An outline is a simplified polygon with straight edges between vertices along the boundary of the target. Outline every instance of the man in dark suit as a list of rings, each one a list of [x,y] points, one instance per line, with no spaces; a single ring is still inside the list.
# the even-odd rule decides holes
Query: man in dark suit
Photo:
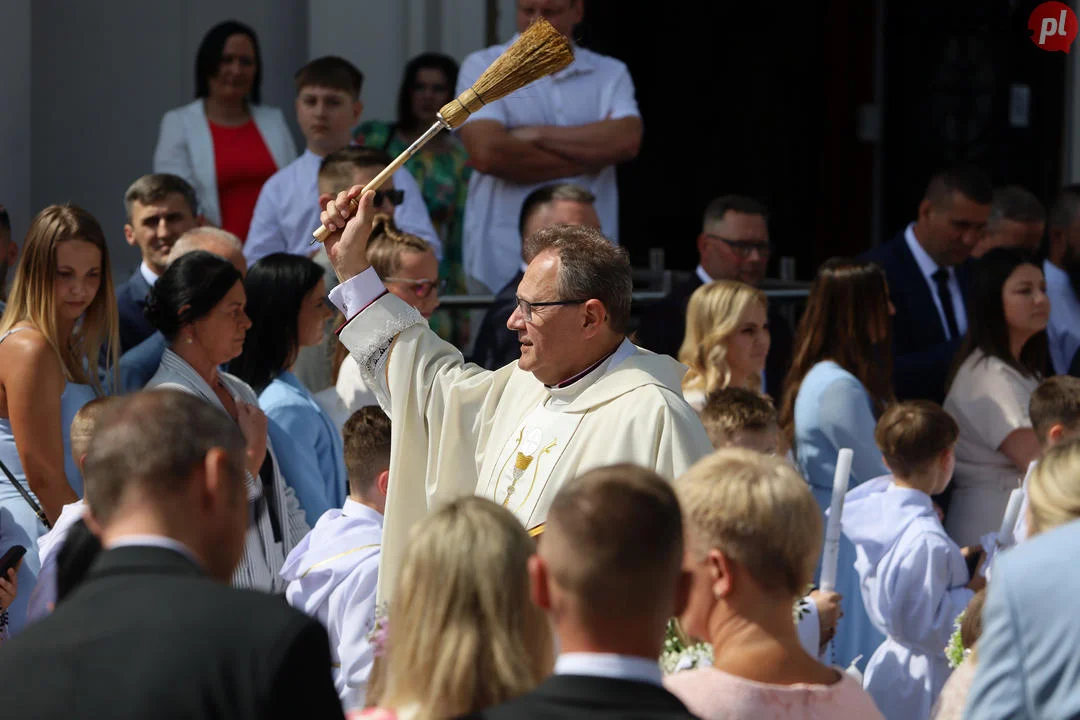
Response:
[[[596,196],[583,188],[569,183],[560,183],[537,188],[524,200],[519,217],[519,234],[523,240],[541,229],[559,224],[582,225],[599,228],[600,221],[593,204]],[[523,263],[517,274],[496,294],[494,301],[485,314],[477,335],[470,361],[490,370],[498,369],[521,357],[517,334],[506,326],[517,304],[516,295],[518,286],[524,275],[524,268],[533,258],[523,256]]]
[[[663,687],[657,659],[662,651],[668,618],[678,615],[686,605],[690,577],[682,571],[683,539],[680,509],[670,484],[650,470],[630,465],[616,465],[591,471],[561,487],[549,510],[536,554],[528,562],[534,602],[546,611],[556,632],[560,649],[553,675],[527,695],[477,713],[475,717],[492,719],[603,718],[693,718],[681,701]]]
[[[245,441],[236,423],[212,405],[184,392],[155,390],[127,396],[103,413],[84,463],[89,520],[105,547],[80,583],[52,613],[11,640],[0,653],[4,713],[19,718],[179,718],[202,717],[257,718],[342,718],[342,709],[331,679],[329,643],[323,627],[273,596],[227,586],[241,555],[251,512],[244,481]]]
[[[915,221],[889,241],[865,253],[863,258],[879,263],[885,272],[895,313],[893,323],[894,389],[898,399],[927,399],[939,403],[944,401],[946,380],[954,357],[967,330],[967,317],[964,296],[966,290],[969,256],[984,234],[990,212],[993,191],[989,179],[976,167],[960,167],[936,173],[929,182]]]
[[[699,264],[688,280],[673,287],[670,293],[645,314],[638,329],[637,340],[639,345],[655,352],[677,357],[685,332],[686,311],[690,297],[696,289],[709,282],[720,280],[737,280],[756,287],[763,281],[771,251],[768,232],[766,207],[755,199],[739,195],[727,195],[715,199],[707,206],[704,216],[702,230],[697,239]],[[765,371],[765,384],[767,392],[777,399],[781,398],[783,380],[790,366],[792,355],[793,331],[776,304],[770,304],[768,318],[771,340]]]
[[[125,352],[156,332],[143,315],[146,297],[151,287],[167,266],[170,249],[181,234],[203,223],[197,215],[197,202],[194,190],[187,182],[178,176],[167,174],[154,174],[141,177],[130,186],[125,195],[128,221],[124,228],[125,238],[130,245],[139,247],[143,261],[130,278],[117,288],[117,301],[120,324],[121,352]]]

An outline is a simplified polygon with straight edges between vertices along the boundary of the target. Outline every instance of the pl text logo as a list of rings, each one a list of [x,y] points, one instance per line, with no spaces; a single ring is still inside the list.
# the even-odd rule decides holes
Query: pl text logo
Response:
[[[1069,6],[1061,2],[1046,2],[1037,6],[1032,13],[1028,22],[1028,28],[1031,32],[1032,42],[1042,50],[1070,53],[1070,47],[1077,35],[1080,27],[1077,16]]]

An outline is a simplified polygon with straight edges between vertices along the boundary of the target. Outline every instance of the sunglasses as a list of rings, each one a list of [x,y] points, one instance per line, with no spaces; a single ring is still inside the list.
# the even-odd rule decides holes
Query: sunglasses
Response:
[[[395,189],[393,190],[377,190],[374,194],[374,205],[379,207],[385,200],[395,207],[402,204],[404,199],[404,189]]]
[[[415,279],[388,277],[383,279],[385,283],[394,282],[409,285],[414,293],[419,297],[426,297],[433,290],[440,294],[445,293],[447,286],[447,280]]]

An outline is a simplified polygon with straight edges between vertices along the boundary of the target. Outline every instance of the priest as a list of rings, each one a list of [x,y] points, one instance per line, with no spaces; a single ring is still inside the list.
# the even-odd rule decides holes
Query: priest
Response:
[[[338,336],[357,361],[363,378],[393,421],[390,474],[393,479],[387,500],[379,584],[380,602],[390,596],[409,529],[435,507],[470,492],[487,497],[511,510],[530,531],[540,531],[554,494],[564,482],[595,467],[627,462],[651,469],[671,480],[713,449],[700,420],[681,395],[681,380],[686,368],[670,358],[637,348],[627,339],[633,279],[627,253],[593,228],[559,225],[541,231],[526,240],[526,257],[533,257],[518,287],[518,305],[507,324],[521,344],[521,359],[493,372],[465,363],[458,349],[438,338],[415,309],[388,292],[366,258],[366,244],[371,229],[373,193],[356,186],[327,201],[321,220],[332,233],[325,246],[341,282],[329,297],[347,319]],[[353,213],[347,201],[359,196],[359,208]]]

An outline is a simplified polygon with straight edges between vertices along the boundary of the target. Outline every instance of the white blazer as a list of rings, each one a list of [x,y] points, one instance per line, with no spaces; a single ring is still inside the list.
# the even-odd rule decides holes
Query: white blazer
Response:
[[[202,98],[191,103],[165,112],[161,123],[159,136],[153,159],[153,173],[174,173],[189,182],[196,192],[200,210],[210,224],[220,227],[221,215],[216,178],[216,166],[211,134]],[[275,107],[259,105],[250,105],[251,115],[279,170],[297,157],[296,146],[281,110]]]

